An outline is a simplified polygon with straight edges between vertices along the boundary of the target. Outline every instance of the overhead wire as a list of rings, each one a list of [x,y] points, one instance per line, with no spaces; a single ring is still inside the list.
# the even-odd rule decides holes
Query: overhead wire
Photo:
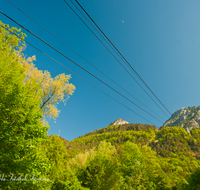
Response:
[[[111,54],[120,64],[128,73],[135,81],[146,93],[158,107],[162,110],[164,114],[168,117],[168,116],[163,110],[155,101],[148,93],[140,84],[131,74],[124,66],[116,57],[100,39],[92,30],[83,20],[75,11],[65,0],[64,1],[70,8],[79,18],[86,26],[95,36],[101,43]]]
[[[81,5],[78,1],[79,0],[75,0],[77,3],[86,14],[90,19],[106,38],[111,44],[115,49],[121,56],[130,67],[136,74],[146,86],[152,93],[156,98],[163,106],[168,112],[171,116],[171,114],[170,112],[166,107],[155,94],[151,89],[145,82],[141,77],[132,66],[126,59],[122,54],[111,41],[105,34],[101,29],[91,17],[87,12]]]
[[[159,121],[159,122],[164,123],[157,118],[142,108],[126,97],[116,90],[100,79],[87,70],[71,59],[64,54],[62,53],[58,50],[46,42],[30,31],[23,26],[7,15],[1,11],[0,12],[2,14],[15,23],[31,34],[44,43],[60,54],[64,57],[66,58],[73,63],[86,72],[102,83],[111,89],[124,98],[142,110],[148,114],[152,117]]]
[[[109,43],[101,32],[99,32],[99,30],[95,27],[93,25],[90,21],[81,11],[74,3],[72,0],[70,0],[71,2],[74,6],[75,8],[76,6],[76,8],[83,16],[91,25],[96,31],[105,41],[116,54],[119,54],[117,52],[111,44]],[[73,10],[71,7],[72,6],[67,5],[72,9]],[[66,1],[64,0],[65,2],[66,4]],[[96,34],[95,37],[97,37]],[[81,21],[83,22],[82,19]],[[123,60],[121,57],[120,58]]]
[[[125,105],[108,94],[91,83],[76,73],[65,66],[50,56],[30,43],[26,40],[22,39],[22,38],[11,31],[5,27],[1,25],[0,26],[4,28],[8,31],[15,35],[17,37],[25,42],[34,48],[38,51],[46,56],[66,69],[80,78],[86,82],[100,91],[109,97],[117,102],[131,111],[140,117],[147,121],[153,125],[155,125],[147,119],[142,116],[134,111],[130,108]]]
[[[88,61],[74,50],[71,48],[65,43],[57,37],[44,27],[37,22],[18,7],[8,0],[7,0],[8,2],[22,13],[34,22],[44,30],[60,42],[68,48],[77,55],[90,65],[97,70],[103,75],[113,82],[113,83],[119,87],[135,99],[148,109],[159,117],[164,120],[162,117],[161,117],[151,109],[148,107],[135,97],[129,92],[113,80],[100,70],[91,63]],[[101,35],[101,34],[97,29],[96,31]],[[110,44],[110,47],[114,49]]]
[[[105,34],[100,28],[89,15],[80,4],[77,0],[75,0],[77,3],[87,15],[98,28],[103,34],[106,38],[111,44],[115,49],[116,50],[115,52],[117,51],[120,56],[121,54],[121,56],[125,62],[135,73],[139,78],[152,93],[156,98],[163,106],[168,112],[171,116],[171,113],[169,111],[160,100],[151,89],[140,76],[130,64],[125,58],[114,45]],[[90,30],[90,31],[94,34],[92,30],[87,25],[73,9],[66,1],[67,0],[64,0],[64,1],[71,9],[79,18]],[[144,89],[141,85],[137,82],[139,85],[147,94],[154,102],[163,112],[163,113],[168,117],[161,107],[157,104],[154,100]],[[83,16],[88,20],[83,14],[71,0],[70,0],[74,6],[78,9]],[[123,67],[126,71],[128,71],[124,68],[126,67]],[[95,36],[97,37],[96,34]],[[130,74],[129,71],[128,73]],[[136,81],[135,78],[134,80]]]

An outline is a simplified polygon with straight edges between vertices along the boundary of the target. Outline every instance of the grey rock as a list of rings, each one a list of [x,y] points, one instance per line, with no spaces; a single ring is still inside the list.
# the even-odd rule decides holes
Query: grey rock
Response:
[[[110,126],[117,125],[129,124],[129,122],[127,122],[127,121],[120,118],[116,120],[110,124]]]
[[[173,113],[169,119],[162,125],[165,126],[180,126],[184,128],[189,134],[190,132],[190,130],[195,127],[195,128],[199,128],[200,124],[200,106],[196,107],[196,106],[192,107],[185,107],[180,109]]]

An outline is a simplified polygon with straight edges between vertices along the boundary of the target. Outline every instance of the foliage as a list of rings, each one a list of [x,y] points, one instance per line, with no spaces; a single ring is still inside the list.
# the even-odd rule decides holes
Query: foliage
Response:
[[[159,141],[157,142],[151,142],[150,145],[152,148],[154,150],[164,157],[169,157],[173,155],[172,153],[176,153],[181,154],[184,152],[184,153],[189,155],[190,153],[190,147],[188,143],[188,142],[191,137],[182,127],[165,127],[157,133],[156,141],[157,140]]]
[[[84,137],[88,136],[93,134],[93,135],[105,133],[109,132],[113,132],[120,131],[120,132],[125,131],[144,131],[155,130],[157,129],[156,126],[147,124],[141,124],[135,123],[137,124],[130,124],[116,125],[110,126],[96,130],[92,132],[85,134]]]
[[[67,158],[63,141],[55,136],[47,139],[47,131],[49,127],[45,122],[46,118],[53,118],[58,117],[58,112],[56,105],[60,101],[66,102],[69,96],[73,94],[75,87],[68,82],[71,77],[70,75],[60,74],[53,79],[48,71],[39,71],[32,62],[35,60],[35,55],[26,59],[22,53],[24,42],[25,34],[19,33],[21,29],[12,28],[0,22],[0,82],[0,128],[0,158],[1,162],[0,169],[1,178],[0,185],[3,189],[47,189],[60,184],[67,189],[80,189],[80,183],[77,178],[71,170],[65,166],[65,158]],[[11,177],[19,179],[17,180],[10,180]],[[30,178],[34,176],[35,180]],[[69,178],[69,181],[64,180]],[[18,177],[24,178],[22,180]]]
[[[54,118],[58,117],[60,111],[57,109],[56,105],[61,101],[65,103],[69,96],[73,94],[75,87],[74,85],[69,83],[69,79],[71,78],[71,75],[60,74],[54,78],[52,78],[50,73],[49,72],[45,70],[44,72],[40,70],[38,70],[32,62],[36,60],[35,56],[32,56],[21,62],[21,63],[25,68],[26,78],[23,82],[28,83],[31,79],[35,79],[37,82],[41,87],[39,91],[36,93],[41,93],[41,99],[42,101],[40,107],[42,111],[43,115],[44,122],[45,124],[45,119],[50,118]]]
[[[195,128],[191,130],[191,134],[188,134],[182,127],[164,127],[159,130],[153,129],[146,125],[142,126],[141,123],[137,129],[138,124],[127,124],[120,126],[109,126],[73,140],[66,146],[68,154],[73,159],[79,158],[78,164],[83,163],[84,167],[78,166],[80,168],[84,168],[86,164],[90,154],[92,154],[92,147],[98,147],[99,143],[103,141],[110,142],[114,147],[115,145],[117,151],[118,167],[115,168],[119,175],[118,186],[115,186],[115,189],[141,189],[183,189],[189,184],[188,179],[192,173],[196,170],[200,163],[197,159],[198,150],[194,149],[198,147],[193,143],[198,143],[200,130]],[[129,173],[134,170],[130,167],[134,165],[134,161],[130,162],[136,155],[141,156],[142,160],[134,175]],[[128,147],[126,152],[125,146],[129,146]],[[131,126],[128,130],[126,126]],[[86,150],[87,154],[82,153]],[[197,150],[194,154],[193,150]]]
[[[189,190],[200,190],[200,179],[199,181],[200,177],[200,168],[199,168],[193,172],[188,180],[189,184],[187,188]]]
[[[98,133],[99,132],[92,132],[87,135],[81,137],[73,140],[66,146],[68,153],[72,157],[86,150],[88,150],[95,146],[97,146],[100,142],[101,141],[105,140],[113,145],[117,147],[120,144],[124,144],[124,142],[129,141],[133,142],[133,143],[145,145],[147,144],[154,138],[155,134],[154,126],[147,125],[137,124],[125,124],[125,126],[122,125],[120,128],[117,124],[117,126],[111,126],[107,127],[110,129],[104,128],[104,131],[110,131],[103,133],[102,131]]]
[[[60,189],[67,190],[77,190],[82,189],[81,184],[78,179],[74,172],[68,167],[67,162],[67,153],[66,153],[63,139],[59,137],[56,135],[51,135],[45,143],[44,143],[42,148],[46,150],[46,155],[49,160],[51,164],[51,168],[48,174],[47,175],[50,180],[51,178],[52,184],[51,189],[54,190]]]
[[[47,188],[50,182],[46,181],[39,181],[35,180],[17,181],[10,180],[9,175],[14,175],[14,177],[27,177],[27,179],[32,178],[28,175],[33,174],[34,178],[43,179],[45,178],[45,174],[48,170],[49,166],[49,162],[45,156],[45,152],[41,150],[41,144],[45,141],[47,133],[46,132],[49,128],[49,126],[44,126],[41,122],[42,115],[40,108],[41,100],[39,94],[34,93],[41,88],[34,79],[31,79],[29,83],[23,83],[25,76],[25,70],[20,63],[21,60],[17,51],[21,51],[24,42],[15,36],[10,34],[4,27],[9,27],[0,22],[1,27],[0,30],[0,90],[0,144],[0,157],[1,163],[0,168],[0,172],[8,181],[0,180],[0,186],[4,189],[17,189],[21,188],[26,189],[38,189]],[[23,39],[25,35],[15,28],[11,28],[10,30],[19,35]]]
[[[91,189],[97,190],[110,189],[114,187],[115,187],[117,181],[118,181],[119,177],[117,167],[118,169],[117,160],[115,156],[116,154],[116,149],[109,143],[102,141],[99,145],[99,146],[89,151],[82,154],[77,155],[71,162],[71,166],[76,172],[78,179],[82,182],[82,186]]]

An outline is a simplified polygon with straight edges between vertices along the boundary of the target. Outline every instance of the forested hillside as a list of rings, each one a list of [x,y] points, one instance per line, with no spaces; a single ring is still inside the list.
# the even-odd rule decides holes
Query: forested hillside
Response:
[[[197,179],[199,178],[199,167],[200,163],[198,146],[200,142],[200,130],[195,128],[191,130],[191,134],[187,133],[183,127],[163,127],[159,130],[154,125],[132,124],[109,126],[89,133],[83,136],[66,143],[63,138],[59,137],[59,139],[65,142],[66,153],[72,168],[79,167],[77,175],[78,179],[82,181],[82,186],[92,189],[106,189],[106,188],[97,187],[99,182],[104,183],[103,174],[99,174],[102,172],[106,175],[118,175],[112,173],[115,169],[119,176],[117,184],[116,185],[107,189],[198,189],[199,187],[199,183]],[[115,167],[113,166],[112,171],[106,171],[107,167],[101,158],[91,159],[90,157],[103,149],[104,149],[103,156],[109,154],[116,163]],[[115,154],[111,155],[110,150],[115,150]],[[107,162],[111,162],[108,159]]]
[[[199,156],[200,130],[195,128],[191,130],[191,134],[187,133],[183,127],[163,127],[158,130],[156,126],[144,124],[125,124],[121,125],[109,126],[89,133],[83,136],[73,140],[65,145],[68,159],[84,164],[86,164],[88,157],[94,150],[98,151],[99,146],[102,146],[102,142],[107,142],[107,146],[115,148],[118,160],[117,162],[121,163],[123,155],[123,150],[127,145],[137,147],[140,153],[145,161],[143,166],[148,176],[148,170],[151,170],[154,174],[151,173],[153,181],[147,181],[151,179],[146,176],[146,182],[139,180],[142,186],[132,186],[133,181],[125,183],[130,183],[125,189],[165,189],[193,189],[199,189],[198,182],[191,176],[199,177],[199,170],[200,158]],[[134,151],[128,150],[130,158],[136,156]],[[149,183],[153,185],[153,187],[148,187],[143,183]],[[98,175],[98,172],[97,172],[89,175]],[[62,141],[66,141],[60,137],[59,137]],[[90,188],[92,186],[85,186]]]
[[[61,101],[65,102],[73,93],[75,89],[74,85],[69,83],[70,75],[60,74],[53,79],[48,71],[41,71],[37,69],[33,63],[35,56],[29,58],[25,58],[21,51],[24,46],[24,39],[26,35],[22,33],[17,28],[11,28],[0,21],[0,116],[0,189],[23,190],[44,190],[48,189],[55,190],[136,190],[172,190],[179,189],[196,190],[200,189],[200,129],[194,128],[188,133],[182,127],[163,127],[158,130],[156,126],[145,124],[129,124],[109,126],[89,133],[73,140],[71,142],[59,136],[55,135],[48,136],[49,125],[47,124],[49,119],[58,117],[59,111],[56,106]]]
[[[129,140],[130,141],[135,143],[139,143],[142,145],[148,144],[151,139],[153,139],[157,130],[156,126],[145,124],[147,125],[139,124],[123,124],[125,125],[120,125],[110,126],[91,132],[83,136],[76,139],[72,140],[67,148],[69,153],[73,154],[71,155],[73,156],[80,152],[84,150],[88,150],[93,147],[99,144],[101,140],[105,140],[113,145],[117,146]]]
[[[80,152],[83,150],[87,150],[99,144],[103,140],[109,142],[113,145],[118,146],[125,143],[126,141],[130,141],[139,145],[148,145],[160,155],[164,157],[167,157],[171,155],[176,153],[181,152],[185,154],[194,156],[195,158],[200,159],[199,155],[200,149],[198,148],[200,144],[200,133],[199,135],[200,130],[196,128],[192,129],[190,134],[187,133],[184,128],[180,127],[161,127],[159,131],[156,126],[152,125],[144,124],[126,124],[122,125],[109,126],[92,132],[91,132],[73,140],[66,146],[68,152],[72,152],[73,156],[77,153],[76,150]]]

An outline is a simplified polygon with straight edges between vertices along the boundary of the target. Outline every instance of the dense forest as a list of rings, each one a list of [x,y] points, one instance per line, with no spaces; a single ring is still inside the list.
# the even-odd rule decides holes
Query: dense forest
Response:
[[[48,136],[47,132],[49,128],[48,119],[55,118],[59,116],[59,111],[56,106],[60,101],[65,102],[73,93],[75,89],[74,85],[69,83],[70,75],[61,74],[54,78],[52,78],[49,72],[38,70],[33,63],[35,56],[27,58],[21,53],[25,44],[24,39],[27,35],[20,33],[20,29],[11,27],[0,22],[0,132],[0,189],[23,190],[38,190],[42,189],[61,190],[143,190],[196,190],[200,189],[200,128],[194,128],[188,133],[182,127],[162,127],[158,130],[156,126],[145,124],[129,124],[109,126],[89,133],[75,139],[70,142],[60,136],[54,135]]]

